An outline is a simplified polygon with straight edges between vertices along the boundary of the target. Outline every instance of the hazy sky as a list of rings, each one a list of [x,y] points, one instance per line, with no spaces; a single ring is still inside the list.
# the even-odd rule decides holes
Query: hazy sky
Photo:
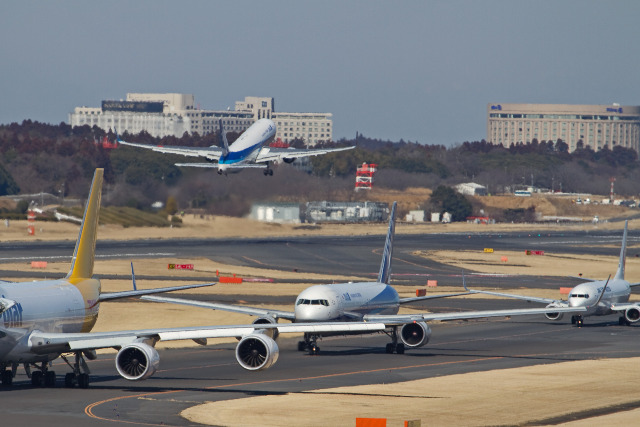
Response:
[[[274,96],[277,112],[333,112],[334,139],[353,138],[357,130],[368,137],[447,145],[486,138],[486,103],[494,102],[640,105],[640,23],[640,1],[571,0],[529,1],[452,0],[442,1],[150,1],[51,1],[7,0],[0,2],[0,120],[2,124],[29,119],[56,124],[65,120],[76,105],[98,107],[103,99],[124,99],[127,92],[168,92],[191,93],[203,109],[224,109],[247,96]]]

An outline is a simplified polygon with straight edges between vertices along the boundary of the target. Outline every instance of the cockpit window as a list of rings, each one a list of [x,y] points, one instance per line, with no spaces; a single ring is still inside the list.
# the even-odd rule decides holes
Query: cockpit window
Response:
[[[329,304],[328,300],[320,299],[315,300],[303,299],[299,299],[296,304],[297,305],[318,305],[329,306]]]
[[[583,298],[587,299],[589,298],[589,294],[571,294],[571,297],[574,298]]]

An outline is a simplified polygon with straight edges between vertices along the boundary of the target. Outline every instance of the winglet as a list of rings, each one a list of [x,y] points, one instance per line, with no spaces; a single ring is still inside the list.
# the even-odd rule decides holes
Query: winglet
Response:
[[[136,290],[137,290],[136,282],[135,277],[134,269],[133,264],[133,262],[131,262],[132,281],[132,283],[134,292]]]
[[[389,284],[391,273],[392,256],[393,246],[393,241],[395,230],[395,221],[397,202],[393,202],[389,220],[389,225],[380,268],[379,274],[377,279],[379,283]]]
[[[97,234],[99,212],[104,169],[98,167],[94,174],[91,188],[82,221],[72,260],[71,268],[66,277],[68,279],[87,279],[93,276],[94,259]]]
[[[225,131],[224,130],[223,123],[222,119],[219,119],[218,122],[219,126],[220,138],[223,150],[223,155],[227,155],[229,151],[229,146]]]
[[[598,305],[602,299],[605,293],[609,282],[611,278],[611,276],[610,274],[601,292],[597,301],[595,302],[594,307]]]
[[[616,273],[613,280],[624,280],[625,269],[626,257],[627,233],[628,227],[628,220],[626,220],[624,229],[620,255],[618,268]]]

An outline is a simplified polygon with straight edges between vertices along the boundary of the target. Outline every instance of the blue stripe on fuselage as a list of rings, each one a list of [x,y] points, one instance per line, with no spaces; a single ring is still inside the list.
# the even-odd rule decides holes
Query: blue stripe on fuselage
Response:
[[[234,152],[230,152],[226,155],[221,157],[218,164],[232,164],[237,163],[243,161],[253,152],[257,149],[261,148],[261,147],[267,140],[261,140],[261,141],[243,150]]]

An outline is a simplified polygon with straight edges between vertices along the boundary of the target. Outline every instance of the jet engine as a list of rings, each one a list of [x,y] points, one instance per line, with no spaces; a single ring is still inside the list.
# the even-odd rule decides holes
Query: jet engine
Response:
[[[400,331],[400,338],[405,345],[411,348],[415,348],[423,346],[428,343],[431,335],[431,328],[424,322],[415,322],[403,325]]]
[[[284,159],[283,157],[283,161],[288,164],[294,163],[293,162],[297,159],[295,158],[289,158],[285,157]]]
[[[564,313],[554,312],[547,312],[546,314],[545,312],[545,317],[550,320],[558,321],[562,319]],[[557,303],[552,303],[548,305],[547,304],[546,308],[558,308],[563,307],[563,306]]]
[[[144,343],[134,343],[124,346],[117,354],[115,360],[116,367],[119,374],[124,378],[128,380],[143,380],[154,374],[159,366],[159,356],[154,347]]]
[[[251,323],[255,325],[266,324],[277,324],[277,320],[272,317],[259,317]],[[279,333],[277,329],[273,328],[268,328],[270,329],[265,329],[260,331],[260,333],[268,336],[274,340],[277,340]]]
[[[276,342],[266,335],[258,333],[245,336],[238,344],[236,348],[236,358],[239,364],[245,369],[254,371],[258,370],[267,369],[273,365],[277,361],[279,354],[279,350]]]
[[[637,307],[634,307],[627,309],[624,314],[625,319],[629,322],[632,323],[638,322],[640,319],[640,309]]]

